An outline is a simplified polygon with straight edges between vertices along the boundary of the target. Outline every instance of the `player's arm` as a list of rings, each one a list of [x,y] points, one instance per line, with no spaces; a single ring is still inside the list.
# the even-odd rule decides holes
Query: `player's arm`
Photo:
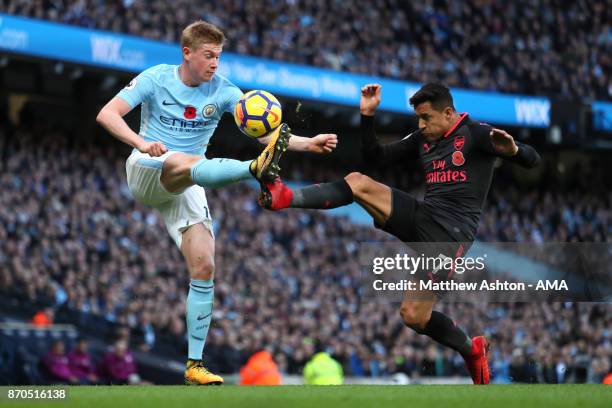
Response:
[[[112,136],[144,153],[148,153],[152,156],[160,156],[168,150],[161,142],[147,142],[139,135],[132,130],[123,118],[128,113],[145,99],[150,89],[151,85],[147,77],[142,74],[135,79],[116,96],[107,103],[100,111],[97,116],[96,121],[108,131]]]
[[[416,138],[409,135],[401,140],[387,144],[380,144],[376,136],[374,121],[374,116],[381,99],[381,86],[378,84],[369,84],[362,87],[361,92],[360,104],[361,122],[360,128],[362,140],[362,158],[364,162],[370,162],[390,164],[406,158],[408,156],[417,153],[417,149]]]
[[[336,147],[338,142],[336,134],[320,134],[313,137],[304,137],[292,134],[289,142],[288,149],[294,151],[317,153],[331,153]],[[256,139],[261,143],[266,145],[271,137],[267,136]]]
[[[144,153],[148,153],[152,156],[159,156],[166,152],[167,148],[160,142],[147,142],[130,128],[123,118],[128,113],[133,109],[130,106],[126,101],[119,97],[114,97],[101,109],[97,116],[96,121],[108,131],[113,136],[119,140],[135,148]]]
[[[304,137],[292,134],[289,140],[288,150],[295,151],[304,152],[319,153],[323,154],[330,153],[336,148],[338,142],[336,134],[322,134],[312,137]],[[232,88],[228,91],[229,97],[225,105],[225,111],[234,115],[234,108],[235,106],[243,95],[242,91],[237,86],[232,86]],[[267,145],[270,139],[270,136],[265,136],[257,139],[262,145]]]
[[[481,132],[480,139],[480,146],[486,151],[492,154],[509,161],[527,168],[532,168],[538,166],[541,161],[541,157],[533,147],[516,141],[510,134],[503,130],[495,128],[490,128],[488,134]]]

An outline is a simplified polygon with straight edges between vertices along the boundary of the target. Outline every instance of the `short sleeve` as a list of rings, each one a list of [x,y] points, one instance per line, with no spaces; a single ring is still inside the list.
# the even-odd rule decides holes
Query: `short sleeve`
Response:
[[[227,88],[227,98],[225,102],[223,111],[231,113],[233,116],[235,106],[243,95],[243,92],[236,86],[230,83]]]
[[[124,100],[133,108],[149,98],[154,92],[154,84],[152,76],[149,72],[145,71],[136,77],[116,95]]]

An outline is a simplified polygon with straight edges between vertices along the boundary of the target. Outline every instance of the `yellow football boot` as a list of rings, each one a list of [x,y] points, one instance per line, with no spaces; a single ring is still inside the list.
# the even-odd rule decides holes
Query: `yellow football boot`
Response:
[[[287,149],[291,135],[289,126],[286,124],[282,124],[270,134],[271,137],[267,145],[260,155],[250,163],[250,170],[254,177],[261,183],[270,183],[278,177],[280,170],[278,163],[282,155]]]
[[[200,360],[191,360],[191,359],[187,362],[184,376],[186,385],[222,385],[224,382],[223,378],[210,372],[210,371],[205,368],[203,362]]]

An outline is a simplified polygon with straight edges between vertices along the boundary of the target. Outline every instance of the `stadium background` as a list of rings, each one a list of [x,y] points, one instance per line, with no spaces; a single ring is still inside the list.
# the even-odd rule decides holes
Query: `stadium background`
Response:
[[[607,170],[612,154],[612,126],[604,108],[610,109],[611,33],[605,18],[605,2],[538,2],[536,7],[516,1],[501,20],[498,2],[470,1],[459,6],[440,1],[409,6],[395,1],[361,2],[270,2],[269,7],[235,1],[175,2],[171,11],[164,2],[16,1],[3,1],[0,12],[42,20],[130,34],[160,41],[176,41],[179,30],[196,16],[220,25],[228,36],[229,60],[250,54],[271,65],[289,62],[404,81],[442,80],[455,87],[486,91],[491,98],[514,93],[549,100],[548,124],[496,123],[539,150],[545,161],[539,170],[528,173],[508,165],[498,167],[478,234],[480,241],[557,242],[610,242],[611,190]],[[159,383],[179,383],[186,346],[183,308],[188,278],[181,259],[156,213],[133,202],[125,186],[123,162],[129,151],[95,124],[97,110],[135,75],[120,64],[79,61],[19,50],[20,36],[5,29],[9,15],[0,16],[0,138],[1,154],[0,259],[2,383],[43,383],[52,380],[41,361],[58,339],[71,351],[78,337],[87,339],[95,362],[102,364],[119,341],[127,340],[143,380]],[[235,375],[253,352],[267,348],[287,379],[297,378],[316,349],[325,349],[342,364],[346,375],[358,381],[467,382],[461,357],[402,327],[395,305],[363,302],[358,293],[357,242],[390,240],[364,223],[358,212],[347,217],[307,211],[268,214],[257,207],[253,188],[247,184],[208,192],[217,236],[217,285],[213,323],[204,355],[212,370]],[[608,304],[568,303],[441,304],[469,333],[486,333],[494,342],[492,364],[495,382],[600,383],[611,370],[611,308]],[[288,154],[283,162],[287,179],[299,182],[332,180],[356,168],[352,159],[358,150],[356,98],[350,103],[320,99],[272,89],[283,100],[285,117],[297,134],[339,133],[339,149],[328,157]],[[258,144],[241,136],[228,115],[215,134],[208,155],[247,159],[257,154]],[[360,168],[381,181],[419,194],[422,177],[419,167],[409,163],[397,168],[378,169]],[[416,126],[413,118],[391,105],[377,116],[380,137],[392,141]],[[41,329],[22,324],[41,311],[51,315],[54,325]],[[135,129],[140,115],[131,113],[128,120]]]

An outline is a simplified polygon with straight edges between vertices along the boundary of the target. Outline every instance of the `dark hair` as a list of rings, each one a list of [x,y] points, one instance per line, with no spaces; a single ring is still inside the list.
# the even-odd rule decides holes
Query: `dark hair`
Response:
[[[430,102],[433,108],[438,111],[441,111],[447,107],[450,107],[455,110],[452,97],[449,88],[442,84],[438,83],[427,83],[420,88],[409,100],[410,104],[415,108],[419,105],[426,102]]]

